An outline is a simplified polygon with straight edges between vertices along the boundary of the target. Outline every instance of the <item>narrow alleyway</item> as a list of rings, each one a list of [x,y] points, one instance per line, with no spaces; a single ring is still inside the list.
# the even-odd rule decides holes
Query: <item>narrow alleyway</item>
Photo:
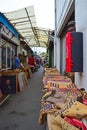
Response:
[[[43,68],[41,68],[36,72],[35,72],[29,80],[29,84],[28,87],[25,88],[24,91],[19,93],[15,95],[10,96],[0,107],[0,130],[45,130],[46,128],[46,126],[45,125],[41,125],[41,127],[38,123],[38,121],[40,106],[40,101],[42,94],[42,89],[43,85],[42,82],[43,72]]]

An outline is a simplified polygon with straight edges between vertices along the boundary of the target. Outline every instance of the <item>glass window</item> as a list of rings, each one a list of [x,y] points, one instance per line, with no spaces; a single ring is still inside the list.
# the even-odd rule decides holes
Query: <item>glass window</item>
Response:
[[[6,47],[3,47],[2,50],[2,68],[6,68]]]
[[[15,53],[16,55],[17,46],[14,45],[3,40],[4,47],[3,45],[2,49],[1,53],[2,51],[2,69],[10,68],[11,70],[13,62],[13,57]]]
[[[11,48],[9,47],[7,47],[7,68],[10,68],[11,67],[10,63],[11,65]]]

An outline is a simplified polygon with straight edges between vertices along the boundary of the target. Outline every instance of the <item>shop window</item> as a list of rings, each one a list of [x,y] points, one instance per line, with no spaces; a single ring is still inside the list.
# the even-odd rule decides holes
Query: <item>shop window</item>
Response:
[[[1,55],[2,53],[2,69],[11,69],[12,68],[13,58],[14,55],[16,50],[16,46],[13,45],[9,43],[5,43],[5,44],[2,48],[1,53],[2,51]],[[5,41],[4,40],[4,42],[5,42]]]
[[[11,66],[11,50],[8,46],[7,48],[7,68],[10,68]]]
[[[6,67],[6,47],[3,47],[2,50],[2,69],[5,69]]]

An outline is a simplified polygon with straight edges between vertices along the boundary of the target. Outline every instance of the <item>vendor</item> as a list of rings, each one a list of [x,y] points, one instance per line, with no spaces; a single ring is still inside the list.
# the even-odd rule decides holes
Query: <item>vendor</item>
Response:
[[[13,68],[16,69],[20,68],[20,61],[19,57],[16,56],[18,55],[14,55],[14,59]]]

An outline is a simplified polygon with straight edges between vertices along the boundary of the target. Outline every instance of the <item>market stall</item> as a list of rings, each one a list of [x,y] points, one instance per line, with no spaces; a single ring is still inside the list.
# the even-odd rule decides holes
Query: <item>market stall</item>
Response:
[[[45,70],[43,78],[43,85],[44,83],[43,91],[43,95],[41,99],[41,107],[39,117],[39,123],[40,125],[46,122],[47,122],[47,130],[83,130],[87,130],[87,93],[84,88],[78,89],[78,88],[72,81],[71,79],[62,75],[55,69],[45,69]]]
[[[2,95],[9,94],[14,94],[20,91],[24,91],[22,90],[28,85],[28,81],[26,73],[18,69],[14,69],[16,70],[10,70],[2,71],[1,74],[1,91]]]

